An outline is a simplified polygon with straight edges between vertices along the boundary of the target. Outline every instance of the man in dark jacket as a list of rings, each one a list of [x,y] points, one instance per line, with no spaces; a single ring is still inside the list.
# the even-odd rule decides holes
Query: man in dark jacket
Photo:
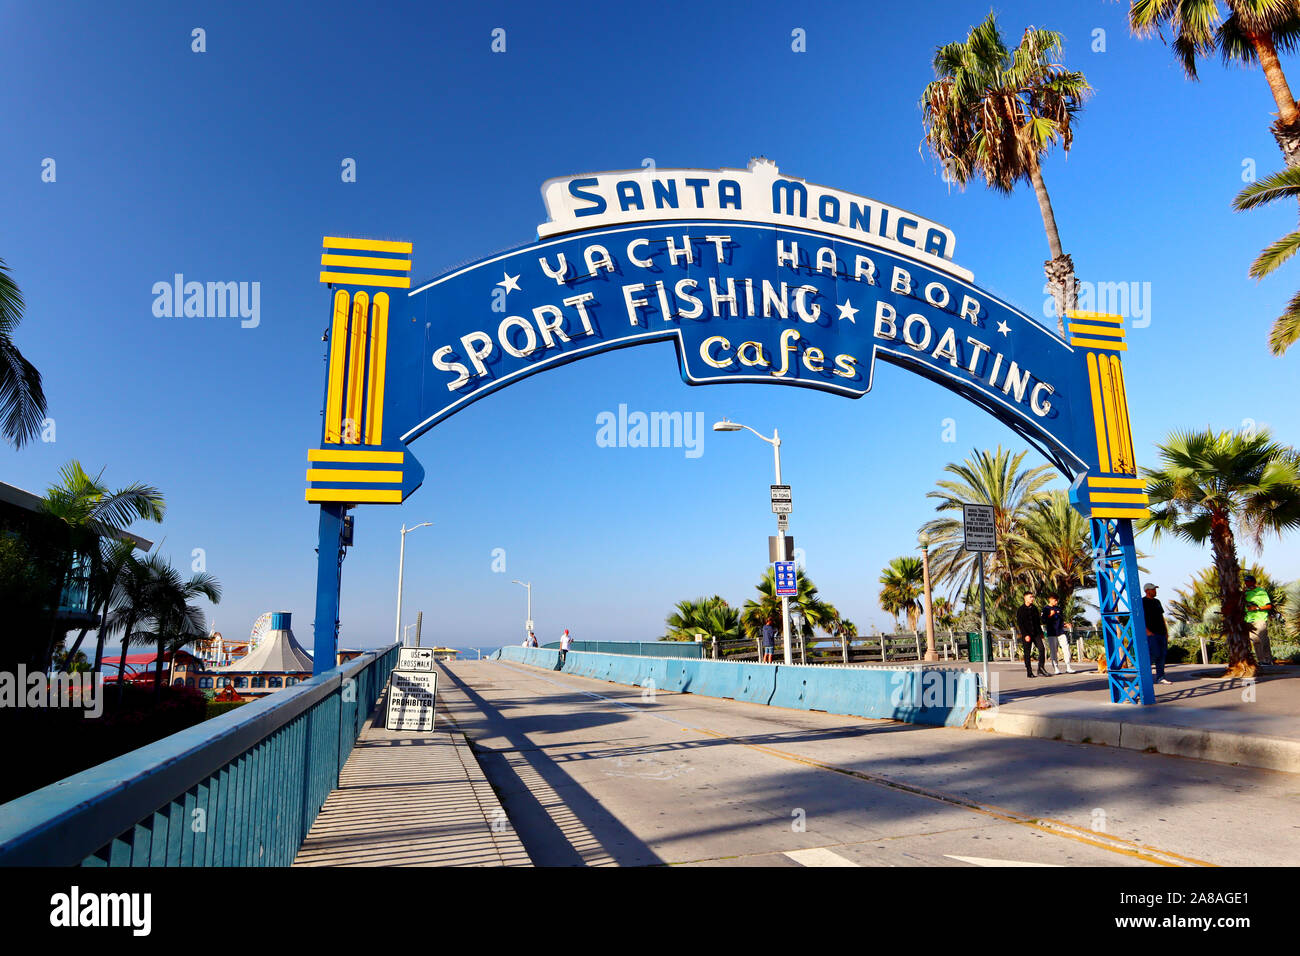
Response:
[[[1168,642],[1168,632],[1162,604],[1157,597],[1157,586],[1148,582],[1144,587],[1143,608],[1150,659],[1155,668],[1154,682],[1160,684],[1172,683],[1165,677],[1165,670]]]
[[[1039,611],[1034,603],[1035,594],[1031,591],[1024,594],[1024,603],[1016,612],[1017,634],[1023,650],[1027,676],[1035,677],[1031,661],[1031,654],[1036,646],[1038,657],[1038,676],[1048,676],[1045,667],[1045,652],[1042,623]]]

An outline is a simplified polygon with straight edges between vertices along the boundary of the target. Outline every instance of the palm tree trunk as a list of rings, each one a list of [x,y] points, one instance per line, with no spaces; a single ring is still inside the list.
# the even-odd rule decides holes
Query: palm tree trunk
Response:
[[[100,624],[97,633],[95,657],[93,669],[93,673],[97,675],[101,672],[104,646],[106,637],[107,623],[107,601],[101,608]]]
[[[1064,318],[1066,311],[1075,309],[1077,305],[1077,286],[1072,258],[1063,251],[1050,199],[1038,163],[1034,162],[1030,168],[1030,176],[1039,206],[1052,258],[1043,264],[1048,286],[1055,300],[1058,322],[1058,330],[1061,336],[1065,335]]]
[[[1278,109],[1278,118],[1272,129],[1288,167],[1300,166],[1300,113],[1279,60],[1273,39],[1266,35],[1250,35],[1249,39],[1254,49],[1269,86]]]
[[[1213,560],[1219,581],[1221,611],[1229,649],[1229,666],[1227,675],[1237,677],[1251,677],[1255,675],[1256,663],[1246,627],[1243,596],[1240,579],[1240,567],[1230,522],[1226,514],[1219,513],[1211,515],[1211,540]]]
[[[123,634],[123,639],[120,659],[118,681],[119,690],[118,695],[119,710],[124,702],[125,686],[125,662],[130,639],[131,629],[136,621],[132,617],[127,619]]]
[[[155,664],[154,685],[154,694],[155,700],[159,696],[162,676],[162,672],[164,649],[164,638],[160,626],[159,638],[157,644],[157,652]]]

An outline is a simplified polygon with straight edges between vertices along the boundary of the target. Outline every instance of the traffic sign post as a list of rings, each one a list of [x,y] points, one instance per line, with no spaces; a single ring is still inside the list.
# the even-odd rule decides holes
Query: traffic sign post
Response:
[[[794,561],[774,561],[775,595],[781,597],[792,597],[798,594],[796,569]]]
[[[996,527],[994,506],[965,503],[963,507],[963,522],[964,550],[977,552],[979,565],[980,617],[980,633],[982,646],[983,672],[982,695],[985,706],[989,701],[989,673],[988,669],[989,645],[987,634],[986,598],[984,570],[984,554],[994,552],[996,548]]]

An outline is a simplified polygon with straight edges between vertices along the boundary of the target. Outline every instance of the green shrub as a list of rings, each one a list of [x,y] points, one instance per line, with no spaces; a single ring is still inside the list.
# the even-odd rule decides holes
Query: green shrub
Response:
[[[1271,645],[1275,662],[1282,663],[1287,663],[1300,664],[1300,644],[1284,642],[1275,642]]]
[[[1192,655],[1186,647],[1180,644],[1171,643],[1168,647],[1166,657],[1166,663],[1171,664],[1177,664],[1186,663]]]
[[[248,701],[217,701],[209,699],[206,705],[205,715],[204,720],[211,719],[238,707],[242,705]]]

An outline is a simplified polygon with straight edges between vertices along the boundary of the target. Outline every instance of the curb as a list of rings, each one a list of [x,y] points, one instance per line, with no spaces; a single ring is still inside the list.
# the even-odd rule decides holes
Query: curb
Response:
[[[1120,721],[1078,716],[1049,716],[1000,710],[995,713],[977,712],[975,725],[977,729],[1013,735],[1099,744],[1139,751],[1154,751],[1159,753],[1291,773],[1300,773],[1300,740],[1287,738],[1184,727]]]

